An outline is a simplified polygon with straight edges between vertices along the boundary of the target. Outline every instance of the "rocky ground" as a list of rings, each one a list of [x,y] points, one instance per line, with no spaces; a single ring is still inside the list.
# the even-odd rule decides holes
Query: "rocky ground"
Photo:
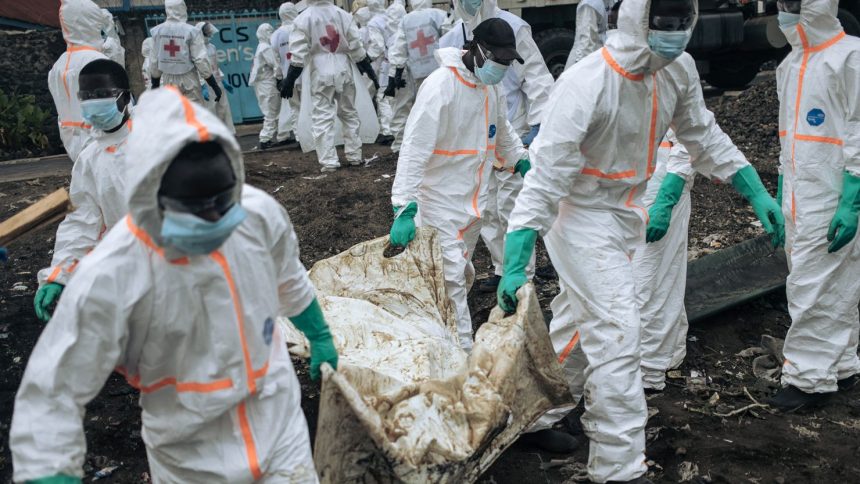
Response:
[[[731,483],[860,482],[860,406],[857,391],[837,396],[833,405],[813,415],[779,415],[759,404],[773,389],[752,375],[752,356],[743,350],[758,344],[763,334],[783,337],[789,324],[784,297],[777,294],[729,311],[693,327],[689,334],[687,360],[679,370],[670,374],[668,390],[648,400],[653,413],[647,428],[650,475],[657,482],[720,482]],[[299,236],[303,261],[308,267],[359,242],[387,234],[391,217],[389,197],[396,161],[383,146],[367,146],[365,156],[381,155],[367,167],[350,168],[321,177],[313,156],[291,149],[246,155],[248,182],[269,192],[287,207]],[[32,308],[36,271],[49,263],[56,224],[22,239],[10,247],[11,260],[0,272],[0,482],[10,481],[12,468],[7,439],[15,394],[30,353],[43,327],[35,318]],[[100,395],[87,408],[85,424],[88,446],[85,482],[91,481],[101,470],[104,482],[149,482],[144,446],[140,438],[140,417],[136,393],[118,375],[112,375]],[[766,185],[775,193],[777,148],[776,99],[772,82],[761,82],[741,95],[713,97],[708,101],[722,125],[761,172]],[[690,256],[698,257],[761,233],[745,201],[730,188],[699,179],[693,191],[693,213],[690,238]],[[512,446],[481,479],[485,483],[572,482],[580,476],[587,457],[587,440],[579,433],[581,448],[572,456],[545,454],[519,444]],[[0,183],[0,220],[57,188],[69,184],[66,176],[50,176],[23,182]],[[318,385],[309,381],[304,363],[296,361],[303,388],[303,406],[313,434],[317,417]],[[486,320],[495,297],[472,291],[470,302],[476,327]],[[541,302],[549,316],[548,304],[559,288],[554,279],[537,279]],[[478,275],[490,271],[487,251],[481,246],[474,256]],[[568,429],[578,434],[577,418],[569,418]],[[539,251],[539,267],[548,263],[542,247]]]

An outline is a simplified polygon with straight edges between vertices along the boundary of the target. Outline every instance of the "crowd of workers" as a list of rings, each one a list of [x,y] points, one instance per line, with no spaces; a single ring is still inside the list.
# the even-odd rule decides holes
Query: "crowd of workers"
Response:
[[[793,48],[778,69],[780,158],[777,200],[766,191],[757,173],[707,110],[693,59],[684,52],[698,15],[695,0],[583,0],[577,9],[576,38],[565,72],[554,82],[523,20],[498,8],[494,0],[455,0],[452,13],[432,8],[429,0],[411,0],[410,7],[370,0],[352,15],[327,0],[305,0],[280,6],[281,27],[261,24],[251,78],[264,117],[260,147],[294,139],[300,112],[310,113],[312,140],[323,171],[339,169],[334,128],[339,119],[347,164],[361,162],[359,96],[376,100],[375,118],[399,155],[392,193],[391,245],[408,247],[418,226],[434,227],[440,236],[447,293],[455,310],[460,346],[469,352],[474,332],[466,297],[476,276],[470,259],[480,236],[491,252],[495,273],[481,288],[496,291],[502,310],[515,312],[520,288],[534,276],[535,242],[540,235],[559,278],[560,292],[551,304],[550,338],[575,400],[584,400],[583,428],[590,441],[588,471],[591,481],[645,483],[646,393],[664,389],[666,372],[684,359],[687,325],[683,304],[691,186],[695,174],[732,185],[750,204],[776,248],[784,246],[790,267],[786,291],[792,323],[784,347],[783,386],[768,403],[786,412],[815,407],[858,381],[860,246],[855,236],[860,215],[860,40],[846,36],[837,18],[837,0],[777,0],[779,25]],[[319,378],[322,364],[337,368],[338,353],[298,251],[298,242],[286,210],[269,195],[244,183],[243,163],[211,38],[217,30],[211,23],[188,24],[184,0],[165,0],[166,19],[143,45],[147,92],[135,103],[111,17],[89,0],[61,0],[60,16],[68,48],[48,75],[62,139],[74,165],[69,193],[76,208],[58,227],[51,267],[40,271],[35,313],[47,324],[31,356],[17,396],[10,438],[16,482],[80,483],[85,450],[82,414],[113,370],[140,391],[144,440],[154,482],[317,482],[297,379],[275,319],[287,316],[310,340],[312,378]],[[554,452],[572,452],[577,440],[553,426],[565,413],[549,412],[523,438]]]

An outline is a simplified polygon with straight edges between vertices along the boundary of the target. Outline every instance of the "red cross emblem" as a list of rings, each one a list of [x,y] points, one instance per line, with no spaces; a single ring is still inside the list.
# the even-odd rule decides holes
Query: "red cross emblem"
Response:
[[[323,47],[328,47],[328,50],[332,53],[336,52],[339,45],[340,38],[339,34],[333,25],[327,25],[326,30],[327,36],[321,37],[320,42]]]
[[[174,40],[175,39],[171,39],[169,43],[169,44],[164,45],[163,49],[169,52],[170,56],[171,57],[175,57],[177,52],[181,51],[181,46],[177,45]]]
[[[426,38],[423,30],[419,30],[417,36],[416,40],[409,44],[410,48],[419,50],[421,56],[426,56],[428,53],[428,46],[435,43],[435,36],[432,35]]]

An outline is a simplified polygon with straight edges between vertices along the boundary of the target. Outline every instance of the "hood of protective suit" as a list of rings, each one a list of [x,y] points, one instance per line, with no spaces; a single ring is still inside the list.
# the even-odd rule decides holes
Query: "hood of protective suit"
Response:
[[[117,36],[116,28],[112,14],[106,9],[101,9],[104,23],[102,30],[107,36]]]
[[[800,20],[799,24],[805,35],[809,46],[815,46],[827,42],[844,30],[837,18],[838,6],[838,0],[803,0],[801,4]],[[784,31],[786,38],[794,48],[803,49],[803,42],[798,28],[792,28]]]
[[[90,0],[62,0],[59,12],[59,18],[65,42],[70,45],[100,48],[103,41],[101,32],[107,28],[104,15],[99,7]]]
[[[371,14],[370,10],[366,7],[361,7],[355,12],[354,16],[356,21],[360,27],[365,27],[371,19]]]
[[[304,11],[308,6],[307,0],[300,0],[300,1],[296,3],[296,9],[298,13],[300,13]]]
[[[298,10],[295,4],[291,2],[286,2],[281,4],[279,8],[279,17],[283,25],[287,25],[294,21],[298,14]]]
[[[165,0],[165,9],[167,20],[182,22],[187,22],[187,7],[184,0]]]
[[[434,56],[440,67],[452,67],[456,69],[465,80],[475,83],[479,82],[477,78],[465,65],[463,61],[463,55],[464,51],[455,47],[439,48],[434,52]]]
[[[134,112],[134,129],[129,136],[126,156],[135,163],[129,163],[127,175],[128,207],[134,222],[146,232],[158,246],[163,246],[160,234],[163,217],[156,201],[162,178],[171,162],[184,147],[195,142],[218,142],[230,160],[237,180],[234,196],[234,201],[239,201],[244,180],[243,161],[240,148],[233,135],[219,119],[207,109],[188,100],[172,87],[144,92]],[[168,258],[181,256],[167,253]]]
[[[649,19],[651,0],[624,0],[621,5],[618,18],[618,26],[613,35],[608,36],[605,46],[615,61],[622,69],[634,74],[653,73],[674,61],[663,58],[652,51],[648,45]],[[698,2],[693,1],[695,12],[694,26],[698,17]]]
[[[143,57],[147,58],[151,57],[152,53],[153,44],[153,40],[150,36],[142,42],[141,50]]]
[[[385,13],[387,20],[387,28],[389,32],[393,34],[398,29],[401,19],[406,15],[406,11],[404,6],[398,3],[394,3],[387,8]]]
[[[220,30],[213,25],[207,22],[199,22],[194,26],[203,34],[206,39],[210,38]],[[209,29],[205,28],[209,25]],[[207,29],[209,31],[207,34]]]
[[[385,0],[367,0],[366,6],[370,11],[372,15],[377,15],[385,13]]]
[[[460,0],[454,0],[455,13],[459,18],[463,20],[470,32],[474,30],[480,23],[487,19],[496,17],[498,8],[496,0],[483,0],[481,5],[475,15],[471,15],[465,11]]]
[[[274,29],[272,25],[267,23],[263,23],[257,28],[256,35],[259,43],[269,43]]]
[[[412,11],[414,11],[431,8],[432,6],[432,0],[410,0],[409,4]]]

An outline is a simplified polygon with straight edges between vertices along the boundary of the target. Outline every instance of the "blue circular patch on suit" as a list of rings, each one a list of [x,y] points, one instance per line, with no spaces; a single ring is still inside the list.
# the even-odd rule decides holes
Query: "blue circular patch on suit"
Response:
[[[489,127],[489,133],[488,131],[489,138],[493,138],[495,136],[496,132],[496,126],[495,124],[491,124]]]
[[[820,109],[816,108],[809,111],[806,118],[809,125],[814,126],[819,126],[824,123],[826,117],[824,112]]]
[[[270,317],[265,320],[264,324],[263,333],[263,337],[266,345],[271,345],[273,335],[274,325],[274,320]]]

